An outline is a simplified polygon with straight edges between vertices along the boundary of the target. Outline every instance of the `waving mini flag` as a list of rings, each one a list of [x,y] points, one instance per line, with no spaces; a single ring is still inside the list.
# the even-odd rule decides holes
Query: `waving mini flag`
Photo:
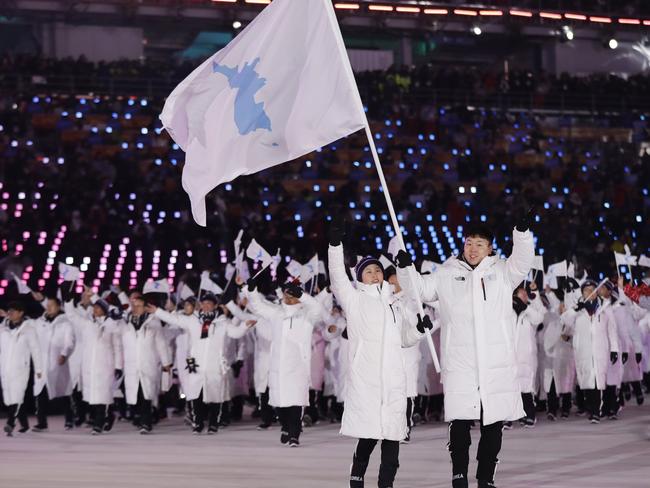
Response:
[[[80,273],[81,273],[79,268],[74,266],[68,265],[62,262],[58,262],[58,269],[60,278],[64,281],[77,281],[80,277]]]
[[[208,291],[216,295],[223,293],[223,289],[216,283],[210,279],[210,275],[208,271],[204,271],[201,275],[200,288],[201,290]]]
[[[31,288],[16,275],[12,273],[13,278],[15,281],[17,285],[19,295],[20,294],[28,294],[32,292]]]
[[[154,281],[150,281],[144,284],[143,294],[154,293],[160,293],[169,294],[170,292],[169,282],[165,279]]]

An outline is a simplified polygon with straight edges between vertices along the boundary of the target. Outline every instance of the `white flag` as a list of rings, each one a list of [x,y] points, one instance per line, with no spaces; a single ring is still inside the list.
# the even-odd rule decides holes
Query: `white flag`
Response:
[[[432,261],[424,260],[421,265],[420,272],[420,273],[431,272],[435,271],[435,270],[439,265],[439,264]]]
[[[330,0],[274,0],[226,47],[209,58],[176,87],[167,99],[160,119],[174,140],[187,153],[182,179],[183,187],[190,197],[193,215],[198,224],[206,226],[205,195],[214,188],[241,175],[254,173],[299,157],[365,127],[367,122],[332,4]]]
[[[638,259],[638,266],[650,267],[650,258],[646,257],[645,255],[641,255]]]
[[[302,265],[296,261],[295,260],[291,260],[287,266],[286,268],[288,273],[294,278],[298,278],[301,276],[302,272]]]
[[[229,263],[227,264],[226,265],[225,274],[226,280],[230,281],[230,280],[236,272],[236,268],[233,264]]]
[[[392,258],[395,259],[400,249],[399,240],[398,241],[398,236],[396,234],[389,242],[388,249],[387,251]]]
[[[322,275],[327,276],[327,268],[326,270],[325,262],[321,260],[319,260],[318,267],[318,271],[319,275]]]
[[[552,264],[549,266],[547,274],[556,276],[557,277],[561,277],[559,276],[566,277],[568,274],[568,269],[566,260],[556,263]]]
[[[254,238],[248,247],[246,252],[246,256],[251,259],[255,262],[262,262],[262,268],[265,268],[273,262],[273,258]]]
[[[74,266],[68,265],[62,262],[58,262],[58,268],[59,274],[63,281],[75,281],[75,282],[79,279],[80,275],[80,269]]]
[[[393,262],[387,258],[387,257],[382,254],[379,259],[380,262],[385,270],[389,268],[390,267],[394,266]]]
[[[247,281],[250,277],[250,272],[249,268],[248,263],[244,258],[244,254],[242,251],[238,256],[235,262],[235,265],[237,276],[244,281]]]
[[[318,276],[318,255],[316,254],[304,265],[302,267],[300,278],[301,282],[306,283],[313,278]]]
[[[181,300],[186,300],[191,297],[194,296],[194,292],[184,283],[180,282],[182,283],[179,284],[178,295]]]
[[[28,294],[32,292],[31,288],[16,275],[13,272],[12,275],[17,285],[19,295],[20,294]]]
[[[543,256],[539,255],[536,255],[533,262],[532,268],[538,270],[544,270],[544,261]]]
[[[166,279],[162,279],[157,281],[151,281],[144,284],[143,294],[154,293],[163,293],[168,294],[170,293],[170,289],[168,281]]]
[[[216,295],[223,293],[223,291],[220,286],[210,279],[209,272],[205,271],[201,273],[200,289],[203,290],[208,291]]]
[[[616,264],[618,266],[637,266],[637,257],[630,254],[623,254],[615,252],[614,251]]]

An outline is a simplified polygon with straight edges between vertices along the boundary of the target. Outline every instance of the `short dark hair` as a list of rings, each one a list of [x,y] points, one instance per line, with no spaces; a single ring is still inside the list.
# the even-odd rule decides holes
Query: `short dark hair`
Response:
[[[490,228],[484,225],[478,224],[472,224],[467,227],[464,235],[466,239],[467,238],[472,237],[477,237],[485,239],[492,245],[494,238],[494,234]]]
[[[59,298],[54,296],[51,296],[46,299],[53,301],[54,301],[60,308],[62,304],[60,299]]]
[[[26,308],[24,303],[20,301],[13,301],[7,304],[7,310],[13,310],[21,312],[26,312]]]

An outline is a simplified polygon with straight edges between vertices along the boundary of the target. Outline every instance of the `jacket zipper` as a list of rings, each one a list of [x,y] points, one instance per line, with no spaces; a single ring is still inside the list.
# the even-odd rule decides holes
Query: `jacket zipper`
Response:
[[[483,293],[484,301],[486,301],[486,291],[485,287],[484,280],[485,279],[481,278],[481,284]]]
[[[396,318],[392,304],[389,304],[389,306],[391,310],[393,316],[394,322],[395,324],[396,322]]]

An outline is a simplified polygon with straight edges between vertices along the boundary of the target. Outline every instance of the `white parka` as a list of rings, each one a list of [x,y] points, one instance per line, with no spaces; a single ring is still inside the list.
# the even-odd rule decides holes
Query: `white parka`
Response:
[[[130,312],[120,324],[120,330],[124,353],[124,379],[126,402],[130,405],[137,405],[138,391],[140,385],[145,399],[152,401],[154,405],[157,405],[161,387],[162,367],[172,365],[171,352],[165,335],[160,320],[152,315],[148,316],[137,331],[130,321],[132,316]]]
[[[345,407],[340,434],[352,437],[399,441],[407,436],[406,408],[407,400],[407,379],[406,364],[402,348],[415,346],[423,336],[415,327],[417,320],[416,315],[394,296],[393,287],[384,281],[381,286],[356,283],[356,289],[346,275],[342,245],[329,247],[329,270],[331,287],[346,316],[350,363],[346,380]]]
[[[604,390],[606,386],[607,371],[610,364],[610,353],[619,351],[618,337],[615,323],[608,305],[601,305],[592,317],[585,309],[577,311],[573,308],[568,309],[562,314],[561,319],[565,327],[565,334],[572,336],[572,344],[574,351],[578,384],[582,390],[595,389]]]
[[[198,314],[188,315],[170,313],[158,308],[155,313],[156,317],[173,327],[180,327],[189,334],[188,339],[189,350],[188,357],[194,358],[197,366],[197,371],[186,376],[184,388],[187,401],[195,400],[203,393],[203,402],[208,403],[222,403],[230,400],[230,386],[229,382],[231,365],[226,356],[228,343],[228,338],[238,339],[244,336],[248,330],[245,324],[236,323],[222,315],[215,316],[208,329],[208,337],[201,339],[201,333],[203,325]]]
[[[544,331],[543,344],[546,355],[549,360],[545,371],[543,388],[546,393],[550,392],[552,382],[555,381],[556,394],[572,393],[576,383],[576,372],[573,348],[570,340],[565,340],[561,337],[571,335],[564,331],[564,326],[561,320],[559,312],[560,301],[553,292],[546,294],[549,301],[549,309],[544,318]],[[573,307],[576,300],[569,300],[567,294],[564,301],[567,306]]]
[[[517,362],[517,375],[521,393],[534,393],[538,390],[536,382],[538,363],[537,336],[537,328],[539,324],[543,322],[545,310],[538,293],[535,299],[531,300],[526,309],[517,316],[514,310],[512,311],[513,319],[515,322],[515,347]]]
[[[40,379],[35,379],[33,392],[36,397],[46,386],[50,399],[71,395],[73,387],[70,358],[75,348],[75,339],[73,326],[65,314],[60,314],[50,321],[44,316],[35,321],[45,372]],[[66,360],[62,366],[58,363],[60,356],[64,356]]]
[[[627,352],[633,345],[629,327],[627,322],[629,318],[623,305],[618,301],[610,299],[605,299],[604,303],[608,306],[610,315],[615,324],[617,333],[619,350],[621,353],[617,362],[613,364],[609,363],[607,373],[606,384],[618,387],[620,387],[623,380],[624,368],[625,366],[622,361],[622,353]]]
[[[437,300],[441,324],[441,364],[445,398],[444,397],[445,421],[480,419],[482,408],[484,425],[489,425],[498,421],[516,420],[524,416],[519,386],[517,379],[517,365],[514,348],[514,324],[512,310],[512,291],[524,280],[532,265],[534,258],[533,236],[529,231],[521,232],[513,230],[513,253],[506,261],[496,256],[487,256],[473,269],[465,262],[458,258],[451,258],[429,275],[416,277],[417,295],[427,304]],[[398,269],[398,279],[405,288],[411,287],[406,269]]]
[[[309,402],[309,389],[311,385],[311,345],[313,329],[324,313],[322,306],[316,299],[305,293],[301,296],[299,304],[293,305],[282,304],[278,305],[265,300],[259,293],[245,289],[245,293],[249,299],[249,308],[256,315],[260,316],[268,322],[269,327],[257,329],[257,333],[271,342],[269,373],[269,404],[275,407],[307,406]]]
[[[33,319],[24,320],[22,324],[12,330],[9,326],[9,322],[6,318],[0,325],[0,382],[2,386],[3,399],[5,406],[23,404],[25,394],[28,384],[30,372],[30,358],[33,362],[35,376],[39,373],[44,376],[44,366],[36,329],[37,325]]]
[[[82,386],[83,400],[92,405],[109,405],[113,403],[114,395],[116,388],[115,370],[123,370],[123,349],[120,334],[120,327],[116,321],[108,317],[94,318],[89,318],[84,314],[79,312],[70,301],[65,306],[66,315],[76,320],[81,328],[83,353],[82,362]]]

